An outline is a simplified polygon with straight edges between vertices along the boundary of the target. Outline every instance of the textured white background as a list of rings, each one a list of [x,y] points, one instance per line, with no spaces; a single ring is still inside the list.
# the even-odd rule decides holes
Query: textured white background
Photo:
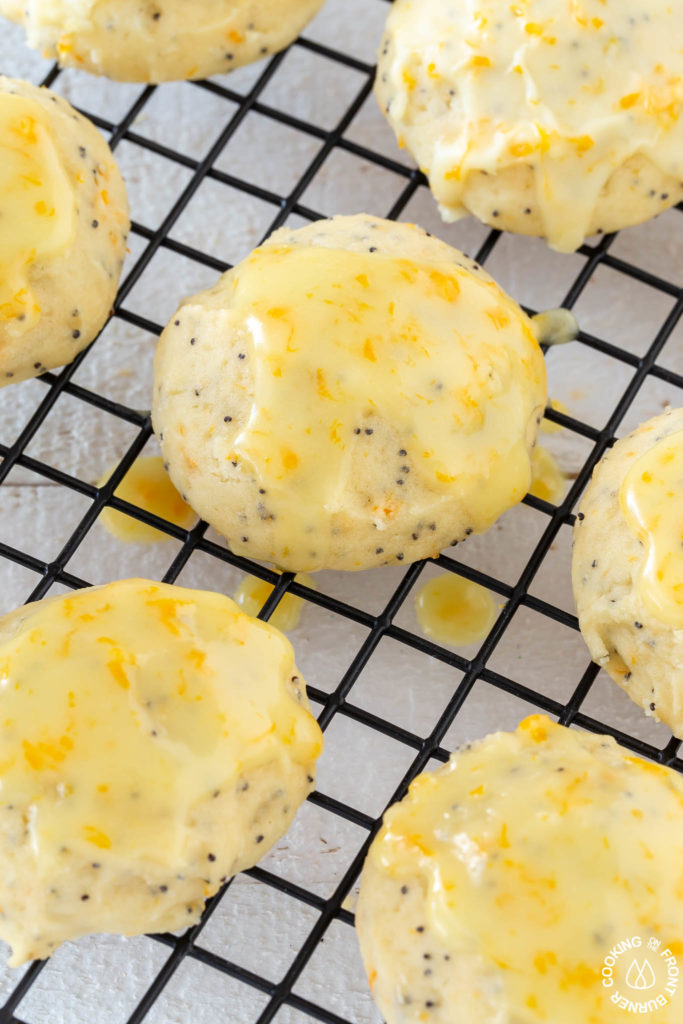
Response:
[[[32,1024],[123,1024],[169,952],[146,938],[95,937],[60,949],[16,1012]],[[245,877],[238,878],[202,935],[199,944],[278,982],[317,918],[317,912]],[[351,693],[352,702],[422,735],[429,732],[462,676],[447,666],[384,638]],[[319,774],[319,791],[378,815],[414,756],[411,750],[339,715],[331,723]],[[579,634],[528,609],[520,609],[489,662],[489,667],[561,701],[568,699],[589,661]],[[27,449],[29,454],[92,483],[124,453],[137,431],[124,422],[63,394]],[[16,466],[0,491],[0,540],[48,561],[55,557],[88,507],[87,499]],[[366,834],[362,829],[307,803],[289,833],[262,864],[324,897],[331,895]],[[597,270],[575,309],[584,330],[641,356],[674,303],[671,297],[606,268]],[[274,206],[207,179],[172,229],[171,237],[233,263],[258,242],[278,210]],[[285,197],[319,150],[323,141],[251,112],[215,163],[218,168]],[[260,100],[327,130],[333,129],[366,80],[364,75],[296,46],[288,53]],[[249,1024],[258,1017],[267,997],[193,961],[186,960],[147,1019],[156,1024]],[[234,103],[183,82],[159,87],[132,130],[198,159],[205,154],[236,108]],[[581,345],[551,350],[548,363],[551,396],[564,401],[572,415],[598,428],[604,425],[631,378],[632,368]],[[149,407],[153,337],[119,319],[111,322],[76,373],[74,381],[140,410]],[[377,1023],[350,926],[336,921],[297,982],[294,991],[358,1024]],[[504,236],[486,266],[517,299],[541,310],[559,304],[585,258],[554,254],[540,241]],[[356,212],[387,213],[406,182],[391,172],[335,149],[301,199],[304,204],[326,214]],[[367,629],[310,604],[292,638],[304,676],[321,690],[333,690],[365,637]],[[116,151],[128,184],[134,221],[155,229],[190,179],[190,170],[124,140]],[[487,536],[470,539],[457,553],[460,560],[513,584],[546,526],[546,515],[522,506],[506,515]],[[125,546],[113,539],[96,523],[66,568],[94,584],[130,575],[163,576],[179,547],[173,540],[158,546]],[[125,307],[164,324],[182,297],[215,280],[211,270],[161,248],[126,301]],[[331,0],[304,35],[372,63],[388,5],[382,0]],[[610,252],[680,285],[683,268],[681,214],[672,210],[653,223],[621,233]],[[446,737],[446,747],[516,723],[534,708],[479,680]],[[80,108],[116,122],[143,90],[67,71],[54,87]],[[317,588],[373,613],[380,612],[404,573],[391,569],[359,574],[320,573]],[[582,710],[661,747],[668,731],[651,723],[605,678],[599,677]],[[569,575],[571,529],[564,525],[531,587],[531,593],[573,612]],[[420,188],[403,214],[473,255],[487,232],[473,221],[443,226],[426,189]],[[0,390],[0,441],[11,444],[45,394],[45,383],[31,381]],[[0,23],[0,72],[39,82],[50,66],[23,46],[21,32]],[[346,132],[348,138],[407,163],[370,97]],[[232,593],[243,575],[206,554],[194,554],[178,582]],[[619,430],[621,434],[680,398],[673,388],[649,377]],[[0,564],[0,613],[27,599],[38,578],[5,559]],[[562,430],[543,439],[569,475],[577,473],[592,444]],[[246,93],[264,69],[262,65],[236,71],[223,81],[237,92]],[[662,352],[659,363],[683,374],[680,327]],[[7,971],[0,956],[0,997],[9,992],[21,974]],[[417,632],[411,595],[395,621]],[[313,1019],[286,1007],[276,1017],[278,1024],[296,1024]],[[128,271],[146,244],[143,237],[132,235]],[[438,570],[429,565],[419,582]]]

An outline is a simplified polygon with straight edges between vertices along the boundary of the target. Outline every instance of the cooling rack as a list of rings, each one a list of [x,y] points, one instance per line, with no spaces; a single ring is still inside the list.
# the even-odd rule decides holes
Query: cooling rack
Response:
[[[98,340],[67,369],[0,391],[0,549],[3,611],[22,601],[135,573],[230,592],[248,574],[275,585],[260,614],[267,619],[288,592],[306,602],[302,625],[292,638],[326,742],[318,785],[288,836],[255,868],[233,880],[209,903],[200,923],[183,934],[83,940],[20,972],[0,971],[0,1024],[52,1024],[228,1021],[232,1024],[375,1024],[379,1019],[366,987],[353,935],[353,899],[361,866],[385,805],[401,797],[415,774],[446,759],[453,746],[540,709],[567,725],[610,734],[634,752],[681,770],[678,744],[664,727],[651,724],[591,662],[579,635],[568,583],[573,509],[597,461],[616,437],[683,397],[683,351],[681,340],[683,241],[679,208],[640,228],[590,241],[572,256],[557,256],[536,240],[513,238],[467,221],[449,228],[439,222],[422,175],[399,150],[372,102],[373,55],[387,10],[387,0],[331,0],[295,46],[265,63],[205,82],[153,87],[116,85],[49,66],[21,49],[19,32],[2,27],[0,69],[60,90],[104,131],[125,171],[132,200],[131,250],[111,320]],[[551,394],[565,404],[546,413],[555,431],[543,436],[569,477],[566,496],[558,506],[530,496],[487,534],[423,563],[364,574],[318,574],[316,590],[231,553],[203,522],[187,532],[113,496],[134,458],[154,444],[147,406],[153,343],[180,297],[206,285],[277,227],[364,209],[387,217],[417,220],[477,258],[531,311],[562,304],[576,310],[583,330],[577,343],[547,355]],[[498,618],[482,643],[459,651],[421,636],[411,607],[415,585],[437,571],[457,573],[488,587],[499,600]],[[170,538],[150,551],[123,549],[96,522],[105,505],[156,527]],[[93,484],[109,462],[116,467],[105,487]]]

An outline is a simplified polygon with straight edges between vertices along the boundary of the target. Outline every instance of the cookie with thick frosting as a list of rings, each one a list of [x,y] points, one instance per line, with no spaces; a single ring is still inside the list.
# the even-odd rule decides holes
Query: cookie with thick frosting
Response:
[[[474,261],[416,226],[359,215],[316,222],[300,230],[282,229],[205,292],[185,300],[162,334],[156,353],[153,422],[173,481],[193,508],[227,538],[233,550],[292,570],[355,569],[418,560],[491,525],[506,509],[523,498],[531,480],[530,458],[546,397],[545,365],[531,320]]]
[[[12,965],[49,956],[61,942],[94,932],[138,933],[180,929],[197,921],[206,901],[228,877],[254,864],[288,828],[298,807],[314,786],[315,764],[323,746],[320,729],[312,716],[290,644],[278,630],[243,613],[234,602],[222,595],[140,580],[124,580],[27,605],[0,619],[0,703],[3,724],[0,743],[0,937],[13,946]]]
[[[446,766],[415,779],[406,798],[386,811],[383,826],[369,852],[363,872],[356,919],[362,954],[375,998],[387,1024],[541,1024],[621,1024],[631,1013],[651,1014],[661,1024],[678,1024],[683,1008],[678,974],[683,945],[683,779],[674,771],[633,757],[611,738],[566,729],[539,715],[524,720],[514,733],[496,733],[455,753]]]
[[[618,441],[597,466],[579,507],[575,525],[572,571],[574,593],[581,630],[593,658],[651,718],[665,722],[679,739],[683,737],[683,409],[671,409],[641,425],[628,436]]]
[[[492,227],[544,237],[559,251],[574,251],[589,234],[613,231],[645,220],[683,199],[683,53],[680,46],[683,18],[681,7],[666,0],[524,0],[512,3],[482,0],[396,0],[390,11],[379,57],[376,93],[381,107],[399,138],[425,172],[445,219],[453,220],[470,212]]]
[[[0,386],[25,379],[70,362],[97,335],[110,313],[126,252],[129,224],[128,205],[124,183],[107,143],[95,126],[55,93],[16,79],[0,77]]]

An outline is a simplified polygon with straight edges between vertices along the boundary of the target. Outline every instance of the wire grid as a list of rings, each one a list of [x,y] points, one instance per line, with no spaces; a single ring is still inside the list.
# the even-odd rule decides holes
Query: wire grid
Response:
[[[77,384],[72,379],[87,351],[59,373],[43,374],[44,397],[12,444],[0,444],[0,485],[16,465],[84,496],[91,504],[55,559],[48,563],[0,540],[0,556],[33,571],[39,578],[27,600],[41,599],[54,584],[76,589],[89,583],[65,568],[105,506],[113,507],[175,538],[182,545],[162,579],[172,584],[197,551],[273,584],[274,589],[259,614],[267,620],[287,592],[366,628],[368,633],[336,686],[328,693],[309,680],[308,690],[323,731],[340,715],[405,746],[411,758],[408,770],[397,776],[389,804],[403,796],[410,781],[433,760],[444,762],[450,756],[442,741],[479,679],[566,723],[609,734],[634,752],[681,771],[680,744],[673,738],[660,748],[620,729],[615,722],[597,720],[581,710],[599,671],[588,659],[568,701],[560,701],[491,668],[489,662],[519,608],[527,608],[572,630],[578,630],[577,617],[529,591],[563,525],[573,524],[573,507],[647,378],[655,378],[675,389],[683,389],[682,376],[657,362],[683,311],[683,290],[670,281],[612,253],[614,234],[578,250],[583,261],[561,304],[574,307],[598,267],[607,267],[670,298],[674,304],[642,356],[614,342],[582,332],[577,344],[615,359],[633,374],[602,429],[549,408],[547,418],[586,441],[591,449],[562,503],[557,506],[528,495],[524,501],[543,522],[541,534],[514,585],[465,564],[450,553],[428,561],[483,585],[505,600],[497,619],[475,656],[468,659],[394,622],[426,563],[409,565],[380,614],[374,615],[334,596],[313,590],[248,559],[238,557],[208,538],[204,522],[187,532],[113,495],[115,489],[153,433],[149,415]],[[125,302],[157,251],[166,248],[215,271],[224,272],[230,265],[174,238],[172,229],[205,179],[212,179],[270,204],[273,216],[264,238],[293,215],[311,221],[324,215],[302,202],[302,196],[333,151],[346,151],[398,177],[401,193],[384,215],[397,219],[418,190],[427,188],[422,173],[346,137],[345,132],[371,92],[375,68],[351,55],[303,37],[293,45],[361,75],[362,85],[334,128],[328,131],[275,108],[261,98],[265,89],[275,78],[286,54],[274,56],[245,95],[214,81],[193,83],[198,104],[207,92],[226,100],[228,115],[207,155],[199,160],[136,133],[135,123],[156,90],[146,86],[117,122],[83,110],[109,137],[113,149],[125,139],[190,169],[190,179],[155,231],[135,221],[131,230],[145,245],[120,285],[114,316],[157,336],[164,326],[128,309]],[[345,905],[381,820],[319,790],[308,798],[316,806],[361,828],[364,838],[329,899],[258,866],[246,873],[253,879],[313,909],[319,915],[283,976],[277,979],[252,971],[202,945],[202,931],[235,880],[209,901],[200,922],[181,936],[149,936],[168,951],[166,960],[128,1018],[128,1024],[143,1022],[186,957],[259,991],[266,1000],[255,1024],[268,1024],[286,1006],[308,1019],[333,1024],[355,1024],[350,1015],[342,1016],[293,991],[296,983],[334,921],[352,927],[353,915]],[[352,689],[384,637],[455,669],[452,691],[431,732],[421,736],[354,703]],[[98,488],[25,453],[62,393],[130,423],[138,432],[106,485]],[[255,112],[318,141],[320,148],[290,193],[282,196],[213,166],[249,112]],[[0,1008],[0,1024],[25,1024],[15,1012],[46,964],[33,963]],[[474,257],[484,265],[500,242],[501,232],[490,230]],[[41,83],[50,87],[62,72],[54,65]],[[233,1019],[227,1006],[225,1020]]]

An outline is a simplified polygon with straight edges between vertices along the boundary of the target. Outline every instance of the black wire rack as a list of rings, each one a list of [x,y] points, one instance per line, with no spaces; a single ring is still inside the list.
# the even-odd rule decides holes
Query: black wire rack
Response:
[[[88,351],[60,372],[41,376],[42,398],[17,437],[0,441],[0,485],[16,466],[80,495],[90,504],[57,556],[47,563],[33,554],[29,527],[22,548],[0,541],[0,557],[35,573],[35,583],[26,600],[40,599],[53,587],[78,588],[90,583],[66,568],[106,505],[161,530],[177,542],[178,550],[162,579],[173,583],[197,552],[266,581],[274,587],[260,614],[267,619],[288,592],[363,629],[364,638],[328,692],[309,679],[309,693],[323,731],[339,718],[351,720],[377,738],[386,737],[402,746],[409,766],[396,774],[389,803],[401,798],[413,777],[431,764],[449,758],[443,740],[480,681],[568,724],[611,735],[632,751],[681,771],[683,766],[674,737],[659,747],[619,728],[616,721],[599,721],[582,709],[599,673],[586,654],[584,670],[573,680],[570,698],[563,702],[491,667],[492,659],[519,608],[530,609],[543,619],[578,631],[576,616],[531,592],[533,582],[549,556],[560,531],[573,523],[572,511],[598,460],[610,445],[645,383],[654,379],[670,388],[674,404],[683,404],[683,377],[659,360],[683,312],[683,289],[672,281],[613,253],[614,234],[578,250],[578,270],[561,303],[572,309],[599,268],[607,268],[636,285],[642,283],[667,298],[667,313],[645,350],[637,354],[618,341],[582,332],[575,345],[615,360],[629,378],[601,428],[549,408],[547,418],[582,441],[588,454],[559,506],[528,495],[524,502],[539,520],[538,537],[515,582],[509,583],[460,561],[452,550],[431,561],[438,567],[482,584],[503,600],[496,622],[471,659],[398,625],[397,618],[426,563],[409,565],[378,615],[346,601],[296,582],[291,574],[278,575],[265,566],[236,556],[211,538],[203,522],[187,532],[115,496],[113,492],[153,434],[149,414],[116,401],[73,380]],[[397,219],[426,182],[420,173],[398,159],[352,140],[346,133],[372,91],[374,67],[343,50],[302,37],[294,46],[352,75],[359,88],[332,129],[296,117],[267,101],[286,53],[271,58],[244,93],[231,88],[231,78],[193,83],[198,108],[209,95],[225,102],[225,116],[206,155],[199,159],[144,136],[135,127],[156,90],[142,85],[124,115],[114,121],[83,109],[107,136],[114,151],[124,139],[188,170],[188,181],[155,230],[134,221],[131,231],[141,253],[127,266],[114,307],[114,317],[149,335],[158,335],[164,326],[130,309],[126,301],[159,250],[168,250],[213,271],[222,272],[230,265],[174,238],[174,228],[205,179],[216,182],[266,203],[272,214],[265,237],[293,216],[308,222],[337,211],[311,209],[302,198],[333,153],[351,155],[393,176],[400,190],[390,209],[371,212]],[[311,922],[285,970],[270,970],[267,957],[256,972],[202,945],[203,932],[220,903],[230,900],[234,880],[209,901],[200,922],[182,935],[150,935],[163,953],[161,965],[125,1022],[139,1024],[148,1018],[183,963],[189,959],[261,994],[260,1007],[250,1018],[235,1017],[228,1000],[217,1018],[236,1024],[269,1024],[288,1007],[297,1021],[356,1024],[355,1010],[334,1011],[295,991],[299,978],[333,927],[352,928],[353,915],[347,904],[380,819],[319,790],[308,799],[323,813],[353,824],[359,838],[328,897],[259,866],[246,873],[251,879],[312,911]],[[431,730],[423,736],[354,702],[354,686],[386,638],[452,671],[452,686]],[[26,452],[63,394],[128,423],[135,436],[106,485],[99,488]],[[215,166],[247,116],[254,112],[307,138],[316,152],[291,190],[284,196]],[[22,1004],[46,965],[38,961],[26,970],[0,1009],[0,1024],[32,1024],[22,1014]],[[491,229],[473,256],[482,264],[490,261],[504,235]],[[54,65],[41,83],[53,87],[62,72]],[[385,6],[385,0],[362,0],[368,7]],[[70,1024],[81,1018],[58,1017]]]

